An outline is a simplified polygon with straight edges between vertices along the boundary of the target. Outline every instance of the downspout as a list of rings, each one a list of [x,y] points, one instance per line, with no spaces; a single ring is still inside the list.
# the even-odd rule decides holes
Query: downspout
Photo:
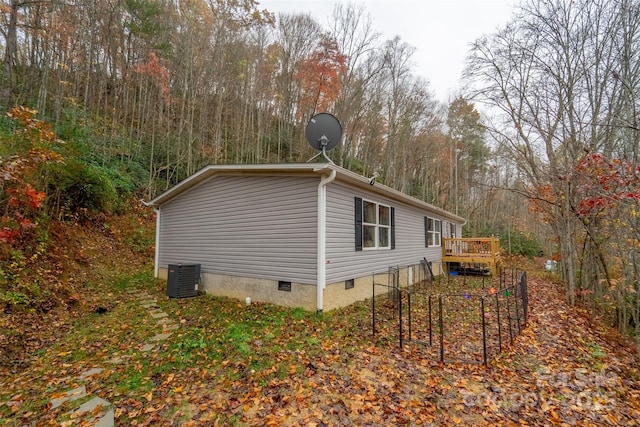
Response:
[[[159,272],[159,267],[160,233],[160,208],[154,208],[154,212],[156,213],[156,220],[155,243],[155,252],[154,273],[154,277],[158,278]]]
[[[317,235],[317,312],[323,312],[323,296],[326,285],[326,186],[336,178],[336,169],[330,171],[329,176],[321,179],[318,188],[318,212]]]
[[[155,253],[154,258],[155,256],[154,265],[154,277],[157,278],[159,274],[159,253],[160,231],[160,207],[153,207],[153,209],[156,214],[156,219],[155,242]],[[143,200],[142,200],[139,201],[146,207],[153,206]]]

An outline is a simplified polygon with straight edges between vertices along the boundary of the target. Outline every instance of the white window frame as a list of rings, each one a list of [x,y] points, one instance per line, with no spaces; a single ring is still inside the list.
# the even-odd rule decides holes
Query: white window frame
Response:
[[[435,218],[427,217],[427,228],[426,233],[427,241],[425,242],[427,247],[442,247],[442,220]],[[432,229],[431,225],[435,225],[437,222],[439,225],[439,230]],[[432,244],[429,243],[432,242]]]
[[[362,247],[363,251],[374,250],[391,250],[391,229],[392,225],[391,210],[391,206],[364,199],[362,199],[363,204],[362,229]],[[375,222],[366,222],[365,215],[367,204],[375,205]],[[365,229],[366,227],[373,228],[374,230],[373,246],[367,246],[368,240],[364,237],[366,236]],[[388,213],[387,217],[388,217],[389,224],[380,224],[380,207],[387,209]],[[383,231],[387,236],[387,246],[380,246],[380,238]]]

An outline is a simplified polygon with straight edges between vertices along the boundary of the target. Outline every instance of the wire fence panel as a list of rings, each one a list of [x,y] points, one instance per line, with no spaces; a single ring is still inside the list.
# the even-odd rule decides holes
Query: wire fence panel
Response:
[[[490,359],[498,355],[508,343],[512,342],[526,325],[528,314],[528,292],[525,272],[513,269],[502,270],[493,281],[483,277],[467,277],[456,275],[429,281],[428,273],[421,277],[418,270],[410,274],[403,274],[401,267],[390,267],[386,284],[374,282],[372,310],[373,334],[379,342],[397,343],[401,348],[409,343],[420,347],[421,351],[442,362],[482,363],[486,365]],[[402,280],[416,273],[417,282],[411,286]]]
[[[393,286],[374,282],[373,286],[372,307],[372,327],[373,335],[380,343],[391,342],[399,342],[398,323],[399,325],[399,303],[398,298],[399,294],[398,289]]]
[[[438,296],[442,302],[442,341],[444,357],[443,363],[452,359],[465,362],[483,362],[483,320],[482,295],[464,294],[447,294]]]

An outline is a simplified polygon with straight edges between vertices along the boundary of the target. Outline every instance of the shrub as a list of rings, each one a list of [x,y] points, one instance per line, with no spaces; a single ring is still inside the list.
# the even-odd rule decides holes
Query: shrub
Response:
[[[48,192],[50,197],[49,202],[51,211],[60,217],[70,214],[75,214],[84,210],[92,212],[103,212],[108,213],[113,212],[119,201],[118,193],[111,178],[106,170],[98,166],[86,164],[76,159],[69,159],[63,164],[53,165],[49,172],[51,176]]]

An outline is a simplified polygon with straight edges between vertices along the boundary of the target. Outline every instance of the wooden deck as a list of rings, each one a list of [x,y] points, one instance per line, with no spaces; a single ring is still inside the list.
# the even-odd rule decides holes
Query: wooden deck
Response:
[[[442,262],[445,267],[452,263],[458,263],[473,268],[477,265],[483,265],[491,270],[491,274],[495,275],[501,262],[501,248],[498,238],[493,237],[489,238],[443,238],[442,246],[443,254]]]

